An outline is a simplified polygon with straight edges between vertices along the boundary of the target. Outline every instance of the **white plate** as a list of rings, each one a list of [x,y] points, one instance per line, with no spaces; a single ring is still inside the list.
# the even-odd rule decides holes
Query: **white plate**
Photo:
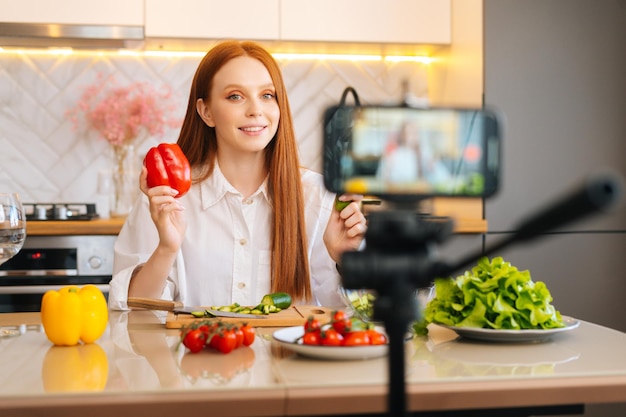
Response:
[[[388,350],[388,345],[350,346],[327,346],[305,345],[298,339],[303,336],[304,332],[303,326],[294,326],[275,331],[272,338],[281,345],[290,349],[301,355],[317,359],[340,360],[359,360],[370,359],[385,356]]]
[[[487,341],[502,342],[533,342],[542,341],[556,334],[573,330],[579,326],[580,322],[570,317],[564,316],[562,318],[566,326],[561,328],[547,329],[509,330],[502,330],[452,326],[441,325],[441,326],[455,331],[459,336],[471,339]]]

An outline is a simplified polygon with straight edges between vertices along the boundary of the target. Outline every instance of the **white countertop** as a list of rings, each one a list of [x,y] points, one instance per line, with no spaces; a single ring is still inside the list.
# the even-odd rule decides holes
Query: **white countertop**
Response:
[[[164,313],[136,311],[129,313],[113,312],[107,332],[93,347],[53,347],[42,332],[37,313],[0,313],[0,326],[27,324],[20,336],[0,339],[0,414],[4,417],[42,409],[50,416],[88,409],[89,416],[110,415],[122,410],[140,410],[149,416],[170,415],[185,404],[187,413],[212,410],[213,415],[296,415],[353,412],[384,413],[387,406],[387,358],[352,361],[329,361],[305,358],[294,354],[271,340],[272,328],[258,328],[259,336],[251,347],[241,348],[226,355],[211,351],[194,354],[175,349],[179,331],[163,327]],[[626,334],[582,321],[578,328],[555,336],[547,341],[535,343],[500,343],[472,341],[460,338],[453,331],[437,326],[431,326],[429,337],[410,341],[406,344],[408,408],[412,410],[433,410],[497,408],[621,402],[626,402]]]

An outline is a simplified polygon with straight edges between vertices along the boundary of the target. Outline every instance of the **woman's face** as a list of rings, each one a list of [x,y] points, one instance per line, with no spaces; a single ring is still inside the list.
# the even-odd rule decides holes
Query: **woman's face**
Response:
[[[215,74],[209,103],[199,100],[198,105],[198,111],[207,125],[215,127],[219,152],[233,154],[262,152],[275,135],[280,118],[280,111],[275,95],[275,89],[269,73],[261,62],[248,56],[242,56],[233,59],[226,64]]]

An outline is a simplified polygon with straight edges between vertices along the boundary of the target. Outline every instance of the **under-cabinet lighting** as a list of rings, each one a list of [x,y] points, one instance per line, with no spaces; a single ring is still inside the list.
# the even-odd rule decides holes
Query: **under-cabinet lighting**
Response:
[[[52,48],[48,50],[49,55],[50,54],[57,55],[72,55],[73,53],[73,49],[71,48]]]
[[[382,56],[378,55],[368,55],[346,54],[315,54],[311,53],[307,54],[299,53],[273,53],[274,58],[281,60],[337,60],[360,61],[382,61]]]
[[[83,50],[77,50],[70,48],[26,49],[17,49],[0,47],[0,54],[17,54],[28,55],[46,54],[55,55],[89,55],[104,56],[108,55],[131,56],[177,57],[201,57],[205,55],[207,51],[169,51],[147,50],[143,51],[123,49],[117,51]],[[383,55],[345,54],[294,53],[272,53],[275,59],[280,60],[304,60],[369,61],[404,62],[416,62],[426,64],[430,64],[434,59],[427,56],[391,55],[387,56]]]
[[[168,57],[202,57],[206,55],[207,51],[163,51],[151,50],[147,50],[142,53],[145,56]]]
[[[425,64],[429,64],[433,62],[434,58],[426,56],[385,56],[383,60],[390,62],[417,62]]]

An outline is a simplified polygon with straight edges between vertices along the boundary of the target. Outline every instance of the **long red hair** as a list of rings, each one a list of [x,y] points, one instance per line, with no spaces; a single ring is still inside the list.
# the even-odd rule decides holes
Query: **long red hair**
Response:
[[[271,248],[272,252],[271,269],[272,275],[271,288],[272,292],[283,291],[288,293],[296,300],[311,301],[311,292],[304,210],[304,203],[300,172],[300,165],[291,112],[281,71],[273,57],[259,44],[252,42],[225,41],[212,48],[201,61],[192,82],[188,106],[178,140],[179,145],[189,160],[194,174],[194,182],[201,182],[212,174],[215,164],[217,149],[216,130],[206,125],[197,113],[196,104],[198,99],[209,100],[215,74],[228,62],[234,58],[242,56],[248,56],[258,60],[267,68],[273,82],[277,101],[280,111],[280,120],[276,134],[266,148],[266,164],[268,172],[268,190],[273,209],[272,220]]]

